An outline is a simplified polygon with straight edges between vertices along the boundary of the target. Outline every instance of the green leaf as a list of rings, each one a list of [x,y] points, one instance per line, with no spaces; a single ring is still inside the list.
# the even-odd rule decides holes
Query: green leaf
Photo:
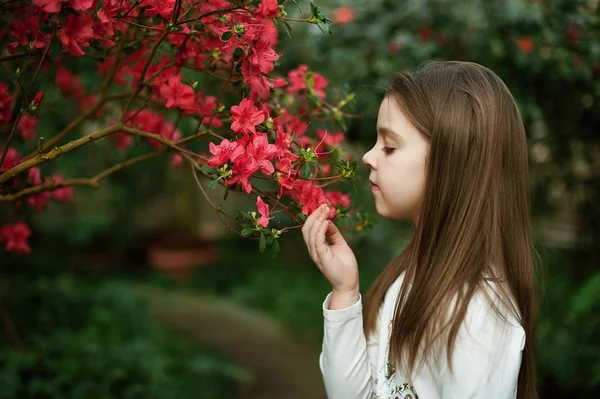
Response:
[[[214,179],[216,180],[211,181],[208,186],[209,190],[213,190],[217,187],[218,183],[218,179]]]
[[[224,41],[228,41],[232,36],[232,31],[227,31],[222,34],[221,39]]]
[[[301,175],[302,179],[309,179],[311,176],[312,172],[309,163],[305,163],[301,170]]]
[[[214,168],[207,166],[209,165],[204,165],[199,169],[202,171],[209,174],[214,174],[218,173],[218,170]]]
[[[279,246],[278,240],[275,240],[272,246],[272,252],[274,256],[279,253],[280,249],[280,244]]]
[[[267,240],[267,244],[269,245],[273,244],[274,238],[273,236],[269,237]]]
[[[254,230],[255,229],[249,228],[245,228],[243,229],[242,229],[241,233],[243,236],[247,236],[251,235]]]
[[[229,186],[226,186],[224,195],[223,200],[226,200],[228,196],[230,191]]]
[[[266,248],[266,240],[264,234],[261,233],[261,235],[259,241],[259,249],[260,253],[264,253],[264,252]]]
[[[58,42],[54,42],[52,45],[51,49],[50,47],[49,55],[52,60],[55,60],[61,55],[62,51],[62,47]]]

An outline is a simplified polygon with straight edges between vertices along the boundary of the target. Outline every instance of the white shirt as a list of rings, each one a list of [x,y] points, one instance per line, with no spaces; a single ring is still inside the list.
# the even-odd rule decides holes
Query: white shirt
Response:
[[[525,332],[513,316],[505,314],[509,324],[497,315],[481,291],[477,292],[470,301],[465,317],[457,336],[452,359],[453,375],[449,371],[445,347],[438,362],[427,361],[425,366],[419,370],[411,382],[397,365],[395,373],[386,377],[388,348],[395,303],[403,280],[401,275],[389,289],[380,308],[377,327],[366,342],[363,331],[362,298],[344,310],[329,310],[330,292],[323,303],[324,327],[324,338],[319,362],[327,394],[329,399],[467,399],[474,398],[497,399],[515,399],[518,377],[525,340]],[[498,307],[502,310],[500,303],[495,301]]]

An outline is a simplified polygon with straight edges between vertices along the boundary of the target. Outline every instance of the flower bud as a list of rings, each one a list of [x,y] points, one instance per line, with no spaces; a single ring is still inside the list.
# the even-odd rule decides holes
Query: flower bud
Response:
[[[267,129],[272,130],[274,126],[274,122],[272,118],[270,117],[266,120],[265,124],[267,128]]]

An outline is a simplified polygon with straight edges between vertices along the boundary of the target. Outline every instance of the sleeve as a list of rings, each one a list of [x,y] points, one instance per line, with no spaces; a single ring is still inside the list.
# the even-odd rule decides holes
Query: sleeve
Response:
[[[517,324],[510,324],[498,317],[491,308],[482,305],[481,301],[476,301],[475,306],[470,305],[463,323],[457,335],[452,358],[452,374],[449,370],[445,348],[439,360],[438,367],[439,377],[437,381],[440,397],[447,399],[477,399],[481,398],[510,399],[515,399],[519,372],[525,340],[525,334],[523,328]]]
[[[362,297],[354,304],[346,309],[336,310],[329,310],[330,293],[326,298],[323,304],[324,326],[324,334],[322,350],[319,360],[321,372],[323,376],[326,391],[329,399],[366,399],[371,397],[374,390],[375,369],[378,353],[378,330],[371,334],[367,343],[363,330],[362,303]]]

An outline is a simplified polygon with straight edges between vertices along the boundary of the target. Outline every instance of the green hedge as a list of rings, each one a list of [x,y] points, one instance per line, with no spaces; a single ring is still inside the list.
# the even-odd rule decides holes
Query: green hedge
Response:
[[[215,399],[227,397],[246,375],[243,370],[225,360],[166,330],[153,319],[145,302],[135,296],[125,284],[113,282],[95,283],[67,276],[34,279],[12,278],[9,285],[2,281],[2,307],[8,312],[26,352],[17,350],[5,327],[0,332],[0,395],[1,399],[20,398],[56,398],[65,399],[88,398],[198,398]]]

